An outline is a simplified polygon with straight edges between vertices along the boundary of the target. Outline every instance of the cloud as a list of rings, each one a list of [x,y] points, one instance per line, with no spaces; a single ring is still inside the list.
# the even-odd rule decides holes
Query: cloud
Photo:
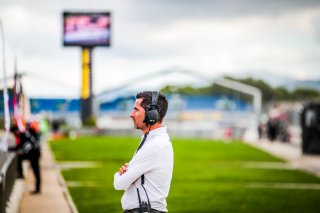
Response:
[[[292,12],[320,6],[320,2],[316,0],[283,0],[279,1],[275,0],[266,1],[254,0],[226,0],[222,1],[218,0],[200,0],[196,1],[192,0],[174,0],[170,1],[142,0],[132,1],[127,2],[129,8],[133,8],[130,11],[129,17],[138,22],[148,22],[156,25],[171,22],[174,20],[178,20],[210,18],[231,18],[256,15],[263,16],[276,16],[285,12]]]
[[[275,73],[282,73],[299,78],[320,78],[319,70],[320,2],[308,0],[302,1],[295,0],[269,1],[247,0],[230,1],[180,0],[164,1],[146,0],[126,1],[96,0],[89,1],[83,0],[53,1],[27,0],[2,0],[0,14],[4,22],[7,44],[10,54],[17,54],[20,69],[32,72],[46,79],[53,79],[40,91],[35,89],[35,84],[29,87],[32,95],[43,94],[63,94],[63,87],[67,88],[65,94],[76,94],[80,93],[81,73],[81,49],[76,47],[64,48],[61,41],[62,32],[62,11],[66,10],[77,11],[94,11],[109,10],[112,14],[112,44],[110,48],[94,48],[93,68],[94,92],[98,93],[102,90],[120,85],[130,79],[175,65],[198,71],[212,77],[225,74],[251,70],[259,71],[264,70]]]

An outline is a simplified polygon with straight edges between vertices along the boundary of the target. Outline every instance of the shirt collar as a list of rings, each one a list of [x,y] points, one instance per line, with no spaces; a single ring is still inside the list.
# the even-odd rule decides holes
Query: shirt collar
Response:
[[[161,126],[161,127],[151,130],[148,134],[147,139],[155,135],[157,135],[163,133],[167,133],[167,127],[165,126]],[[142,135],[141,137],[142,139],[144,135]]]

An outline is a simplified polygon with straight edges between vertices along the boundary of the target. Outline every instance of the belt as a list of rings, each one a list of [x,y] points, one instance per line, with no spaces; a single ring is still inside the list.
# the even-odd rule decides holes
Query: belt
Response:
[[[143,213],[148,211],[145,211],[141,212],[139,208],[134,208],[136,209],[126,210],[125,209],[124,213]],[[164,212],[153,209],[151,209],[151,213],[164,213]]]

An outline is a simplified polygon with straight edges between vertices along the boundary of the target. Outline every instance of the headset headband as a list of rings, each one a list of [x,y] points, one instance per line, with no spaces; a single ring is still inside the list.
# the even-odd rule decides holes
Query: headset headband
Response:
[[[156,106],[157,105],[159,93],[157,91],[153,91],[152,94],[152,101],[151,105]]]

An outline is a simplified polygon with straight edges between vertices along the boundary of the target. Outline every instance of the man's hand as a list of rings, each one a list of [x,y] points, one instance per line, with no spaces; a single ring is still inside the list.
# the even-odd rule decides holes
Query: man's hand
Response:
[[[128,167],[128,163],[124,163],[126,164],[122,166],[119,171],[119,174],[122,175],[127,171]]]

